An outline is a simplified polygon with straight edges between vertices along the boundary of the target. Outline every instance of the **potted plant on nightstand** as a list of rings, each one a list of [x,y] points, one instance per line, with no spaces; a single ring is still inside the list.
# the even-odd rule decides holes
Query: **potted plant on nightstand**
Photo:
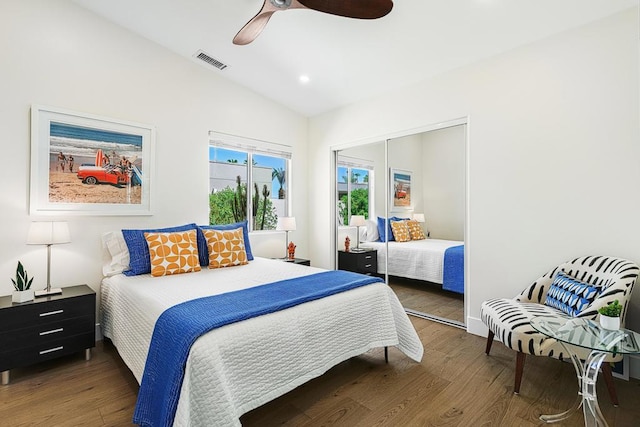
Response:
[[[622,310],[622,306],[620,305],[618,300],[615,300],[609,304],[598,309],[600,316],[600,323],[603,328],[610,330],[618,330],[620,327],[620,315]]]
[[[29,279],[27,272],[19,260],[16,271],[16,279],[11,279],[13,283],[15,290],[12,294],[12,302],[19,303],[30,301],[34,299],[34,291],[30,289],[33,279],[34,278]]]

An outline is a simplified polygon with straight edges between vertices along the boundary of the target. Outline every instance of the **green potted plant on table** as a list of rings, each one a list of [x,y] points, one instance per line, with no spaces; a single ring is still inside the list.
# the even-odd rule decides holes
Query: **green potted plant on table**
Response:
[[[33,281],[33,277],[29,279],[27,272],[19,260],[16,271],[16,276],[15,280],[11,279],[13,283],[15,290],[12,294],[12,302],[19,303],[30,301],[34,299],[34,291],[30,289],[31,285]]]
[[[598,309],[600,316],[600,323],[603,328],[610,330],[618,330],[620,327],[620,317],[622,310],[622,306],[620,305],[618,300],[614,300],[614,301],[605,306]]]

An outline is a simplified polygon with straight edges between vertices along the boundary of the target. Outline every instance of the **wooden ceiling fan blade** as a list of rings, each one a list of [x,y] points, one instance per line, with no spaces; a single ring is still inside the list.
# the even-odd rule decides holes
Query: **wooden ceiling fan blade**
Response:
[[[275,11],[274,9],[270,11],[261,11],[248,22],[236,35],[233,40],[233,43],[237,45],[245,45],[250,43],[257,38],[264,28]]]
[[[388,14],[393,8],[393,0],[297,0],[304,6],[308,8],[326,13],[345,17],[363,19],[375,19],[380,18]]]

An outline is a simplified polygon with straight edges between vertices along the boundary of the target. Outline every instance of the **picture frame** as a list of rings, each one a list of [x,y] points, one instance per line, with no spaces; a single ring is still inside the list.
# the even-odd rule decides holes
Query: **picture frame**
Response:
[[[31,157],[29,214],[37,215],[152,215],[152,189],[154,170],[155,128],[149,125],[39,105],[31,105]]]
[[[389,182],[390,188],[389,188],[391,212],[408,211],[414,210],[411,197],[412,171],[398,169],[394,168],[390,168],[390,178]]]

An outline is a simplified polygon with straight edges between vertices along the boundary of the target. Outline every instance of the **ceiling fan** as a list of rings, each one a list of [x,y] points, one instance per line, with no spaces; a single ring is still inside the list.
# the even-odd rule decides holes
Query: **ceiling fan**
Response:
[[[387,15],[393,7],[393,0],[265,0],[261,10],[237,33],[232,42],[237,45],[245,45],[253,41],[263,30],[272,15],[276,12],[291,9],[310,9],[326,13],[345,17],[363,19],[376,19]]]

